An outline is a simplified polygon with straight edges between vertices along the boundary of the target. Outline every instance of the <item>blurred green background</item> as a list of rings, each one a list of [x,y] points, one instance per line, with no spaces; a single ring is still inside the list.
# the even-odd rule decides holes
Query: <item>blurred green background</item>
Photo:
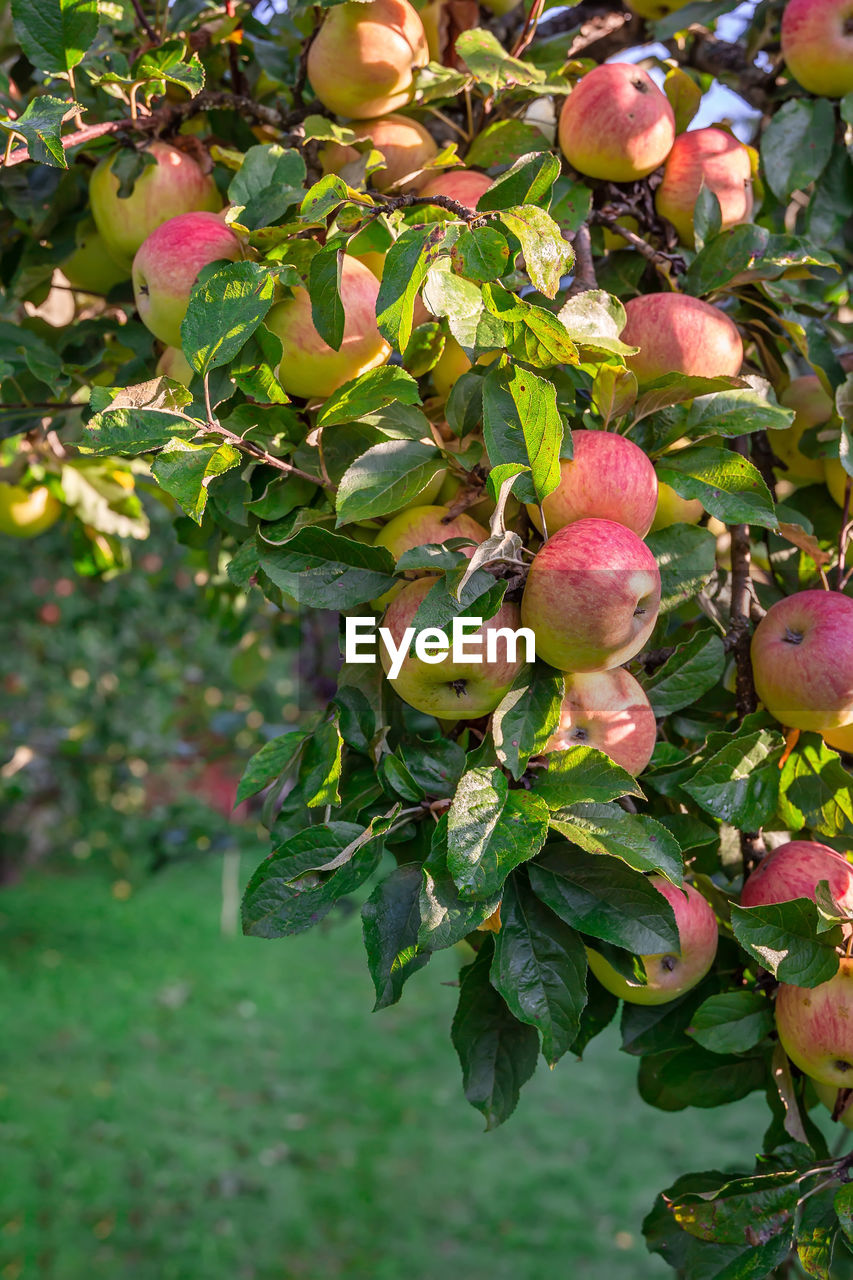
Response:
[[[593,1043],[582,1060],[540,1067],[509,1123],[488,1135],[462,1095],[459,1067],[449,1041],[459,956],[443,952],[407,985],[402,1004],[374,1016],[355,902],[303,937],[275,942],[243,939],[235,931],[238,890],[265,851],[252,817],[233,825],[225,815],[245,757],[301,714],[294,664],[296,624],[222,590],[217,564],[176,544],[168,523],[157,522],[132,571],[106,582],[78,577],[61,528],[4,558],[4,617],[0,630],[3,831],[0,894],[0,980],[4,994],[0,1060],[0,1280],[297,1280],[446,1280],[534,1280],[563,1274],[578,1280],[643,1280],[672,1273],[644,1248],[640,1225],[657,1192],[687,1168],[749,1169],[769,1115],[759,1096],[718,1111],[654,1112],[637,1098],[634,1060],[619,1052],[615,1028]]]

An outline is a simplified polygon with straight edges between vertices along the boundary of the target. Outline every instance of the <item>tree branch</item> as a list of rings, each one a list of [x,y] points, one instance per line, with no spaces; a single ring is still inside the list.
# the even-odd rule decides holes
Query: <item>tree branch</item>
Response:
[[[591,245],[589,226],[584,222],[571,239],[575,252],[574,279],[566,294],[567,298],[576,296],[581,293],[598,288]]]

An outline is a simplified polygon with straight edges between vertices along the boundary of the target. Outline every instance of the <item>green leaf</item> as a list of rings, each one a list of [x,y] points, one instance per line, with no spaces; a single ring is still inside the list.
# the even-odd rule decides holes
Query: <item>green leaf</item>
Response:
[[[465,769],[465,752],[459,744],[447,739],[429,739],[403,742],[399,749],[405,765],[411,777],[427,796],[439,798],[452,797]]]
[[[339,786],[341,771],[343,742],[336,718],[322,723],[308,735],[303,752],[299,778],[300,786],[307,809],[341,804]]]
[[[578,346],[619,356],[629,355],[638,349],[621,342],[619,336],[626,324],[626,312],[619,299],[602,290],[590,289],[572,297],[565,302],[558,315],[570,337]]]
[[[331,822],[305,828],[289,839],[258,867],[247,885],[243,901],[243,932],[250,936],[273,938],[304,932],[322,919],[340,898],[356,890],[376,868],[382,852],[381,838],[356,847],[353,856],[324,878],[314,869],[335,861],[363,834],[363,828],[351,823]]]
[[[797,1256],[806,1274],[820,1280],[834,1280],[837,1274],[835,1262],[841,1263],[842,1254],[850,1258],[842,1244],[843,1236],[840,1231],[834,1203],[835,1188],[831,1187],[820,1194],[811,1196],[802,1205],[796,1233]]]
[[[181,327],[183,349],[191,366],[202,375],[231,361],[259,326],[272,305],[275,287],[275,275],[261,264],[246,261],[231,263],[214,271],[193,287],[186,315]]]
[[[549,809],[559,810],[576,803],[590,801],[604,803],[626,795],[642,797],[643,793],[636,780],[603,752],[590,746],[578,744],[564,750],[548,752],[547,758],[547,770],[537,774],[532,785],[532,792],[543,799]]]
[[[97,34],[99,18],[98,11],[98,0],[12,0],[11,9],[16,36],[26,57],[38,70],[50,74],[66,74],[81,62]]]
[[[67,161],[61,138],[62,121],[69,110],[69,102],[46,95],[39,95],[28,103],[27,107],[17,118],[0,120],[0,127],[8,134],[15,133],[23,137],[29,149],[30,158],[35,162],[61,168],[68,168]]]
[[[228,188],[228,199],[234,205],[244,207],[237,221],[250,230],[270,226],[279,221],[288,208],[302,200],[306,171],[304,159],[297,150],[285,148],[277,144],[251,146],[244,154],[241,167],[232,179]]]
[[[561,278],[570,268],[574,260],[574,252],[570,244],[564,239],[559,226],[545,210],[534,205],[528,204],[501,211],[500,220],[506,228],[519,242],[524,258],[525,269],[534,287],[549,298],[554,298],[560,286]]]
[[[394,559],[385,548],[368,546],[322,528],[301,528],[280,547],[261,543],[260,567],[273,583],[298,601],[303,600],[314,608],[343,610],[376,598],[394,584]]]
[[[507,269],[509,258],[509,249],[506,239],[497,228],[485,225],[472,227],[462,232],[452,250],[452,261],[459,274],[477,283],[497,279],[504,274]]]
[[[520,156],[509,169],[498,177],[491,188],[481,196],[477,206],[480,211],[499,211],[525,205],[535,205],[547,210],[550,203],[552,191],[561,171],[560,159],[545,149]]]
[[[549,739],[558,726],[564,690],[563,675],[542,663],[535,663],[525,668],[516,678],[511,688],[492,715],[492,733],[498,759],[517,781],[525,771],[529,757],[543,751]]]
[[[212,444],[199,444],[172,438],[152,462],[152,472],[160,485],[177,500],[184,512],[199,525],[206,507],[210,482],[241,463],[240,451],[230,443]]]
[[[527,364],[544,370],[558,364],[576,365],[579,359],[576,345],[572,342],[561,320],[549,310],[530,303],[503,288],[499,283],[486,283],[482,290],[482,301],[488,314],[501,323],[504,337],[503,345],[506,353]]]
[[[508,1118],[516,1107],[521,1088],[535,1071],[539,1050],[539,1039],[536,1031],[515,1018],[500,995],[490,983],[489,975],[493,956],[492,941],[487,937],[473,963],[461,970],[459,999],[451,1030],[451,1039],[461,1063],[465,1096],[472,1105],[484,1115],[487,1129],[492,1129]]]
[[[423,866],[423,882],[420,898],[420,926],[418,934],[418,947],[428,951],[444,949],[460,941],[492,916],[500,903],[500,891],[483,900],[470,896],[462,897],[447,867],[448,845],[448,818],[444,814],[435,828],[429,857]]]
[[[693,1015],[686,1033],[711,1052],[727,1054],[742,1053],[756,1045],[774,1029],[773,1011],[766,997],[755,991],[737,990],[713,995],[704,1001]]]
[[[387,252],[376,305],[377,323],[381,333],[396,351],[403,352],[408,344],[412,333],[414,303],[431,265],[440,254],[447,234],[444,224],[415,226],[404,231]]]
[[[542,143],[542,133],[536,126],[514,119],[505,119],[490,125],[478,133],[466,154],[466,165],[485,169],[497,165],[508,165],[514,163],[519,155],[535,151]]]
[[[663,826],[647,815],[630,814],[615,804],[583,803],[551,815],[551,825],[568,839],[590,853],[608,855],[620,859],[639,871],[660,871],[676,884],[681,883],[683,869],[680,849],[676,840]]]
[[[301,218],[309,222],[319,222],[340,205],[354,199],[363,204],[372,204],[370,197],[363,192],[359,192],[348,186],[342,178],[334,174],[327,174],[311,187],[304,196],[300,209]]]
[[[848,1241],[853,1245],[853,1183],[847,1183],[836,1191],[834,1199],[834,1207],[841,1227]]]
[[[323,427],[359,421],[385,407],[398,404],[416,405],[421,401],[416,380],[403,369],[395,366],[382,366],[367,372],[344,384],[325,400],[317,418],[317,425]]]
[[[661,575],[661,613],[666,614],[695,598],[716,570],[716,539],[707,529],[681,523],[677,523],[662,530],[651,533],[645,539],[657,562]]]
[[[641,1059],[638,1077],[639,1095],[650,1105],[666,1111],[678,1111],[690,1106],[705,1108],[728,1105],[756,1090],[762,1090],[766,1087],[767,1067],[764,1055],[744,1057],[712,1053],[697,1044],[645,1056]]]
[[[145,51],[134,63],[132,71],[132,82],[141,83],[147,100],[155,94],[165,94],[168,83],[186,90],[191,96],[195,96],[204,88],[205,78],[204,68],[196,52],[186,59],[188,48],[184,39],[177,38]]]
[[[167,379],[157,378],[148,382],[132,386],[116,394],[105,408],[91,418],[85,429],[85,447],[94,454],[140,454],[165,445],[173,438],[191,439],[202,429],[203,423],[177,416],[193,399],[184,387],[169,383]]]
[[[491,32],[481,28],[474,28],[462,32],[456,39],[455,52],[476,79],[489,87],[492,92],[518,85],[526,85],[545,82],[545,73],[525,62],[510,56]]]
[[[529,867],[530,882],[535,893],[564,921],[578,931],[638,955],[658,955],[680,947],[680,940],[672,907],[646,876],[610,857],[582,851],[570,845],[548,847]]]
[[[644,685],[656,717],[666,716],[694,703],[722,681],[726,660],[722,639],[716,632],[704,628],[697,631],[685,642],[679,645],[671,656]]]
[[[784,201],[796,190],[802,190],[819,177],[831,155],[834,136],[834,116],[832,104],[825,98],[796,98],[785,102],[771,118],[762,136],[761,145],[762,164],[769,186],[778,199]]]
[[[485,377],[483,387],[483,421],[486,446],[490,458],[501,463],[517,463],[530,468],[530,475],[522,474],[516,482],[515,492],[521,502],[534,502],[542,500],[560,484],[560,451],[563,439],[563,425],[556,403],[556,388],[552,383],[514,365],[504,369],[492,369]]]
[[[853,835],[853,778],[844,768],[837,753],[833,751],[816,735],[809,734],[802,738],[781,769],[779,813],[784,824],[794,832],[806,828],[817,834],[832,836]]]
[[[762,430],[787,429],[793,421],[793,412],[754,390],[729,390],[696,398],[691,404],[685,425],[688,433],[695,438],[701,433],[714,434],[730,438]]]
[[[815,987],[833,977],[838,970],[838,958],[835,949],[841,942],[841,931],[838,925],[819,933],[824,924],[813,900],[801,898],[785,902],[746,908],[733,905],[731,921],[735,937],[745,951],[782,982],[803,987]]]
[[[410,863],[396,867],[374,890],[362,907],[363,934],[369,969],[376,993],[375,1011],[395,1004],[400,998],[405,981],[428,962],[431,953],[417,951],[417,938],[420,921],[419,902],[422,879],[421,864]]]
[[[338,525],[397,512],[418,496],[424,487],[444,466],[442,458],[434,445],[410,440],[388,440],[371,447],[353,462],[340,481],[336,499]]]
[[[579,1032],[581,1015],[587,999],[585,980],[587,965],[585,950],[580,937],[534,895],[521,877],[513,877],[507,884],[501,907],[501,928],[495,938],[491,980],[516,1018],[537,1028],[542,1036],[542,1053],[552,1067],[572,1046]]]
[[[800,1192],[800,1183],[794,1170],[734,1179],[727,1183],[714,1195],[686,1195],[671,1206],[671,1211],[682,1229],[702,1240],[724,1244],[749,1244],[764,1243],[778,1234],[788,1239],[792,1233]],[[760,1239],[756,1228],[760,1223]],[[754,1272],[759,1276],[767,1272]]]
[[[775,814],[778,801],[780,772],[778,764],[784,744],[780,734],[772,730],[762,730],[743,736],[736,736],[702,766],[689,780],[682,782],[682,787],[707,813],[742,830],[757,831]]]
[[[318,250],[311,259],[309,271],[308,291],[311,302],[313,324],[319,335],[333,350],[338,351],[343,341],[345,319],[343,303],[340,294],[342,268],[344,253],[339,242],[333,241]]]
[[[452,579],[441,577],[423,599],[411,624],[418,630],[429,628],[443,629],[457,616],[480,617],[485,621],[494,616],[501,607],[507,586],[506,581],[496,581],[486,570],[477,570],[466,582],[458,599],[452,589]]]
[[[772,529],[778,526],[770,493],[757,468],[747,459],[735,451],[706,447],[684,449],[659,459],[657,465],[659,479],[670,485],[682,497],[699,499],[708,512],[726,523],[748,523]]]
[[[509,792],[506,776],[497,768],[479,767],[468,771],[461,779],[447,815],[447,866],[461,895],[478,898],[491,897],[498,893],[510,871],[536,854],[544,843],[548,829],[548,813],[544,804],[529,793],[521,791]]]
[[[684,290],[699,298],[733,283],[738,284],[753,280],[775,280],[785,275],[791,267],[812,265],[838,268],[831,255],[817,248],[808,241],[795,236],[773,235],[763,227],[748,223],[730,228],[709,240],[694,260],[683,279]]]
[[[307,730],[294,730],[279,736],[266,743],[251,757],[245,768],[237,790],[235,805],[261,791],[284,772],[296,758],[306,740]]]

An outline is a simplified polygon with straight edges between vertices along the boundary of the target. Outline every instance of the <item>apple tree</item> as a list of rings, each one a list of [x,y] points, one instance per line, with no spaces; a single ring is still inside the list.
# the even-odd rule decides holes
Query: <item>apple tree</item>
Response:
[[[845,0],[762,0],[745,18],[736,0],[508,5],[501,0],[370,0],[282,6],[250,0],[14,0],[2,36],[1,531],[24,539],[63,519],[87,573],[112,573],[131,559],[127,539],[144,535],[143,490],[175,508],[178,530],[227,574],[222,590],[313,618],[308,658],[325,693],[304,725],[266,743],[246,767],[239,799],[260,795],[271,844],[244,891],[245,934],[273,940],[305,931],[358,891],[377,1010],[393,1005],[436,950],[456,947],[462,964],[451,1035],[467,1098],[492,1128],[509,1118],[538,1062],[574,1058],[616,1018],[650,1108],[718,1108],[757,1091],[768,1100],[768,1131],[746,1139],[742,1174],[690,1171],[658,1197],[644,1225],[649,1248],[694,1280],[803,1273],[836,1280],[853,1274],[853,1158],[830,1135],[853,1126],[853,775],[853,709],[851,267],[853,44]]]

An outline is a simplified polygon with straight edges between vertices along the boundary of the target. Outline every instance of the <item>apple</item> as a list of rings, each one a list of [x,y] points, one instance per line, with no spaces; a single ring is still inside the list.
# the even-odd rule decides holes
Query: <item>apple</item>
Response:
[[[718,941],[718,928],[714,912],[698,890],[687,884],[681,889],[659,875],[651,875],[649,880],[673,907],[681,945],[679,952],[640,956],[647,978],[647,985],[634,984],[624,977],[602,956],[591,948],[586,949],[591,972],[608,991],[629,1003],[644,1005],[664,1004],[676,999],[697,985],[710,969],[715,958]]]
[[[838,751],[849,754],[853,754],[853,724],[849,724],[826,732],[822,735],[826,744]]]
[[[408,0],[348,0],[327,10],[324,21],[308,52],[307,71],[310,84],[321,103],[330,110],[346,118],[370,119],[390,113],[410,101],[413,90],[413,70],[429,62],[429,51],[421,18]]]
[[[394,188],[402,192],[417,192],[429,179],[430,173],[419,172],[428,161],[438,154],[438,148],[430,133],[419,121],[395,114],[357,124],[353,130],[360,140],[370,138],[375,150],[381,153],[386,166],[373,172],[369,180],[371,185],[382,193]],[[352,146],[331,142],[321,152],[320,159],[324,173],[339,173],[344,166],[358,160],[359,152]],[[414,174],[408,181],[400,181]]]
[[[409,507],[394,515],[380,531],[375,540],[375,545],[382,546],[389,550],[396,560],[408,550],[429,544],[442,544],[452,538],[467,538],[472,545],[460,549],[470,559],[476,547],[489,537],[487,530],[464,512],[449,519],[449,509],[445,506],[423,504]]]
[[[34,538],[54,525],[61,515],[62,506],[45,485],[37,486],[31,489],[5,482],[0,482],[0,533],[21,539]]]
[[[839,459],[835,458],[826,458],[824,462],[826,484],[831,496],[839,507],[843,509],[847,484],[849,477]],[[853,499],[851,499],[850,518],[853,518]]]
[[[841,97],[853,91],[853,10],[849,0],[788,0],[782,16],[781,35],[782,53],[791,75],[808,92],[824,97]]]
[[[834,1112],[839,1092],[835,1086],[812,1081],[815,1092],[819,1100],[830,1112]],[[853,1094],[847,1098],[843,1111],[836,1119],[848,1129],[853,1129]]]
[[[658,497],[655,514],[651,527],[652,532],[667,528],[676,523],[697,524],[704,514],[704,509],[700,500],[683,498],[669,485],[664,482],[658,482]]]
[[[188,387],[195,375],[194,371],[187,360],[183,352],[179,347],[167,346],[158,359],[155,371],[158,376],[165,376]]]
[[[613,432],[594,430],[574,430],[573,435],[573,458],[560,461],[561,478],[558,488],[544,499],[543,505],[548,535],[552,534],[573,522],[586,517],[595,517],[614,521],[629,528],[641,538],[649,531],[656,511],[658,488],[657,476],[647,455],[633,442]],[[538,506],[532,503],[527,509],[532,522],[542,532],[542,521]]]
[[[673,373],[710,378],[721,376],[737,376],[743,361],[743,344],[736,326],[720,309],[692,296],[676,293],[652,293],[630,299],[625,305],[627,322],[621,334],[621,342],[640,348],[637,354],[627,357],[626,362],[641,383],[647,383]]]
[[[157,162],[153,165],[147,165],[137,177],[131,194],[125,198],[118,197],[119,181],[113,172],[113,165],[119,153],[115,152],[101,161],[92,173],[88,189],[92,217],[108,251],[119,265],[129,271],[135,254],[147,237],[161,224],[178,215],[190,212],[215,212],[222,209],[223,202],[212,177],[204,173],[196,161],[184,152],[161,141],[153,141],[146,150]]]
[[[108,294],[113,287],[129,278],[129,273],[112,258],[103,239],[98,232],[93,219],[87,217],[78,222],[75,232],[75,249],[61,264],[61,271],[72,288],[84,292],[102,295]]]
[[[853,958],[842,957],[835,976],[815,988],[804,988],[783,983],[779,984],[775,1009],[776,1026],[783,1048],[793,1063],[817,1082],[838,1088],[847,1088],[853,1084]]]
[[[290,395],[307,399],[327,397],[344,383],[386,362],[392,349],[379,332],[376,322],[376,303],[380,284],[372,271],[355,258],[344,256],[340,288],[345,317],[344,334],[340,349],[336,351],[321,338],[313,324],[310,299],[307,291],[300,287],[294,288],[292,297],[273,306],[266,319],[266,325],[282,341],[283,355],[278,374],[281,386]]]
[[[694,248],[693,214],[696,201],[703,186],[719,198],[723,229],[748,221],[752,214],[753,204],[751,159],[747,148],[729,133],[717,128],[704,128],[682,133],[676,138],[665,164],[663,179],[655,194],[655,205],[658,213],[674,225],[682,242]]]
[[[134,294],[140,319],[156,337],[169,346],[181,347],[181,325],[186,313],[192,288],[202,267],[219,260],[236,260],[242,256],[242,246],[234,232],[215,214],[208,212],[190,212],[172,218],[158,226],[145,240],[134,258],[132,274]]]
[[[654,713],[648,698],[639,682],[624,668],[606,671],[567,674],[565,678],[565,693],[561,709],[559,726],[546,745],[545,751],[563,750],[579,744],[586,744],[604,752],[627,772],[635,776],[642,772],[648,764],[654,749],[657,729]]]
[[[795,378],[779,396],[779,402],[786,407],[795,411],[795,417],[790,427],[772,433],[769,437],[770,448],[784,466],[780,476],[795,483],[810,483],[825,480],[825,460],[809,458],[801,452],[799,446],[802,435],[806,430],[826,423],[832,417],[833,407],[831,399],[822,386],[817,376],[812,374]]]
[[[442,399],[446,399],[458,379],[472,368],[472,362],[452,335],[447,335],[442,353],[431,371],[434,390]],[[502,353],[498,351],[484,353],[475,361],[479,365],[486,365],[495,361]]]
[[[493,180],[481,172],[464,168],[455,168],[430,179],[420,190],[418,194],[422,196],[443,196],[454,200],[469,209],[476,209],[479,199],[494,185]]]
[[[853,722],[853,599],[836,592],[812,589],[797,593],[773,604],[757,627],[751,643],[751,658],[756,692],[768,711],[786,727],[825,733]]]
[[[843,855],[816,841],[796,840],[780,845],[763,857],[746,881],[741,894],[741,906],[750,907],[789,901],[796,898],[813,899],[818,883],[823,880],[828,881],[833,898],[846,913],[853,914],[853,867]]]
[[[654,629],[660,603],[661,579],[653,554],[634,532],[611,520],[586,518],[566,526],[546,541],[530,567],[521,607],[523,623],[536,634],[537,655],[561,671],[578,672],[600,671],[620,666],[638,653]]]
[[[600,65],[585,74],[564,101],[559,120],[559,145],[568,162],[583,175],[615,182],[631,182],[647,176],[664,162],[675,140],[675,119],[673,109],[665,95],[645,71],[631,64],[617,62]]]
[[[398,676],[390,682],[399,696],[415,709],[443,720],[475,719],[490,713],[495,709],[524,665],[525,646],[522,640],[513,661],[502,638],[497,641],[497,658],[494,662],[485,661],[485,638],[489,632],[504,628],[514,631],[519,628],[519,612],[516,605],[505,601],[497,614],[476,631],[467,632],[471,645],[481,636],[484,660],[453,663],[449,654],[439,663],[426,663],[410,651],[404,658]],[[434,585],[432,577],[425,577],[406,585],[390,604],[385,614],[384,624],[398,647],[424,598]],[[390,669],[388,654],[384,644],[381,648],[382,665],[387,675]]]

